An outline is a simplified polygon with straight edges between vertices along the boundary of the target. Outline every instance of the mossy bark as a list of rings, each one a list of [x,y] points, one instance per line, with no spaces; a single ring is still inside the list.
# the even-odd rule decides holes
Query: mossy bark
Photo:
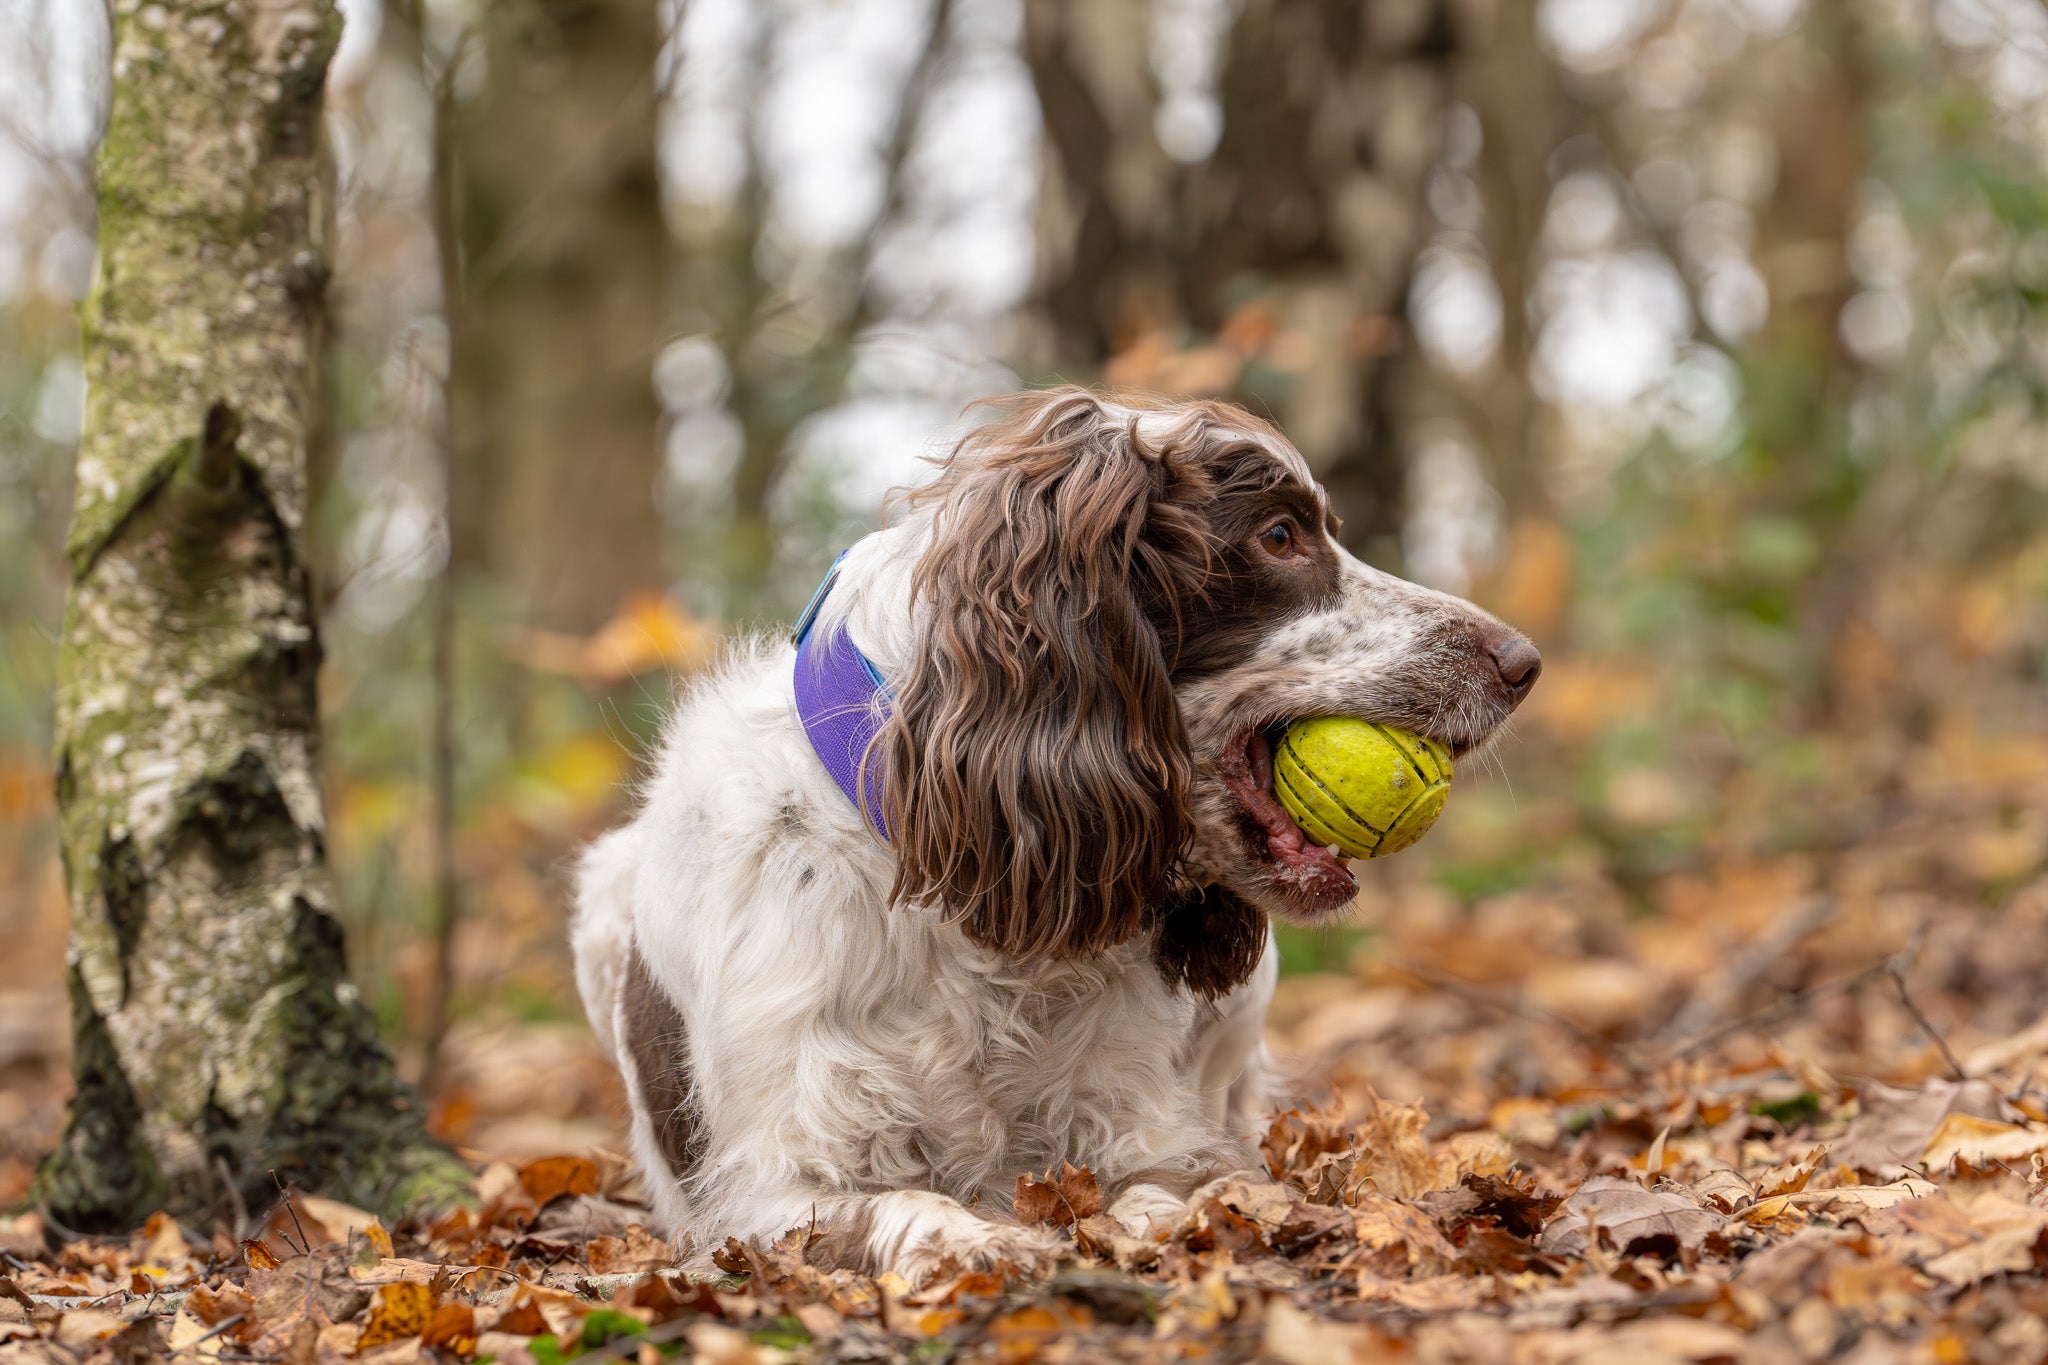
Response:
[[[348,981],[324,858],[315,688],[320,648],[299,541],[323,321],[325,182],[319,144],[322,85],[340,26],[329,0],[225,6],[214,0],[116,0],[112,120],[99,159],[100,267],[84,316],[88,395],[69,548],[72,579],[60,656],[55,757],[72,925],[70,963],[77,1087],[65,1135],[38,1175],[40,1200],[69,1226],[129,1226],[157,1207],[199,1217],[265,1201],[271,1174],[375,1207],[455,1193],[464,1169],[426,1136],[421,1113]]]

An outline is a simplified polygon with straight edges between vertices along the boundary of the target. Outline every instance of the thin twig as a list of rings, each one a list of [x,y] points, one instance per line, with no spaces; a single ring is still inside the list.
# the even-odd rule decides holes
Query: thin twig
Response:
[[[1902,971],[1896,966],[1888,965],[1888,971],[1901,1003],[1919,1026],[1933,1042],[1946,1062],[1953,1079],[1963,1081],[1968,1079],[1966,1072],[1941,1033],[1920,1009],[1910,993]]]
[[[1561,1014],[1515,999],[1495,995],[1460,979],[1407,963],[1386,962],[1390,970],[1409,976],[1429,986],[1463,998],[1473,1003],[1533,1022],[1554,1026],[1569,1033],[1588,1049],[1613,1058],[1632,1074],[1641,1075],[1651,1069],[1627,1047],[1618,1045]]]
[[[247,1314],[237,1313],[223,1320],[205,1333],[177,1348],[174,1354],[182,1354],[242,1323],[247,1320]]]
[[[289,1193],[274,1169],[269,1172],[298,1233],[301,1244],[295,1249],[301,1256],[310,1255],[310,1240],[305,1233]],[[278,1235],[286,1241],[288,1248],[292,1245],[289,1238],[285,1238],[280,1228]]]

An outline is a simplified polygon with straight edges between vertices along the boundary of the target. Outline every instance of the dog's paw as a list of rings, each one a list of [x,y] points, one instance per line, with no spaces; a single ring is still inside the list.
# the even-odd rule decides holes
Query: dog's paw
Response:
[[[947,1196],[925,1191],[902,1191],[876,1197],[861,1214],[868,1263],[876,1269],[891,1269],[914,1285],[930,1279],[949,1269],[990,1269],[1007,1262],[1032,1275],[1046,1273],[1072,1252],[1072,1244],[1050,1229],[996,1221],[964,1207]]]
[[[1072,1243],[1048,1229],[987,1223],[973,1230],[954,1229],[930,1238],[898,1254],[891,1268],[915,1288],[952,1271],[991,1270],[1006,1263],[1033,1277],[1049,1274],[1074,1253]]]

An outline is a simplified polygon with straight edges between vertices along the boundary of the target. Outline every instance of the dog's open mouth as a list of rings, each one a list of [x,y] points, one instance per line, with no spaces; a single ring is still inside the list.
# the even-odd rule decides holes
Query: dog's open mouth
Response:
[[[1334,848],[1314,844],[1273,795],[1273,737],[1283,726],[1248,727],[1227,751],[1220,765],[1223,783],[1237,804],[1247,853],[1255,865],[1265,868],[1283,896],[1307,915],[1321,915],[1336,910],[1354,898],[1359,886],[1346,858]]]

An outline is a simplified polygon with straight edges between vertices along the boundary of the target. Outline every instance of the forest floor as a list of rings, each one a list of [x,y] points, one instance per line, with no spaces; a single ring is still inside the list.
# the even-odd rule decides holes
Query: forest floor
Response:
[[[1846,760],[1822,835],[1733,839],[1650,875],[1626,875],[1566,837],[1516,886],[1451,890],[1405,855],[1366,880],[1358,935],[1326,939],[1283,980],[1271,1034],[1300,1080],[1301,1103],[1273,1116],[1263,1167],[1212,1186],[1164,1241],[1136,1241],[1106,1219],[1089,1172],[1019,1173],[1022,1212],[1066,1231],[1071,1260],[1049,1278],[971,1271],[918,1286],[810,1266],[805,1228],[770,1246],[717,1248],[717,1277],[691,1279],[644,1221],[623,1161],[619,1087],[580,1023],[479,1015],[456,1030],[434,1109],[439,1130],[478,1164],[478,1209],[385,1224],[306,1192],[240,1228],[181,1227],[161,1216],[126,1238],[74,1238],[30,1212],[0,1218],[0,1360],[133,1361],[177,1349],[181,1359],[312,1361],[699,1359],[713,1361],[1423,1360],[1428,1361],[2017,1361],[2048,1356],[2048,739],[1981,739],[1964,726],[1939,729],[1899,748],[1881,782]],[[55,947],[0,974],[0,1199],[18,1201],[62,1118],[64,1025]],[[560,967],[558,907],[530,937]],[[1541,827],[1549,808],[1524,793],[1518,821]],[[1756,817],[1772,829],[1800,817],[1781,808]],[[61,945],[62,905],[42,913]]]

